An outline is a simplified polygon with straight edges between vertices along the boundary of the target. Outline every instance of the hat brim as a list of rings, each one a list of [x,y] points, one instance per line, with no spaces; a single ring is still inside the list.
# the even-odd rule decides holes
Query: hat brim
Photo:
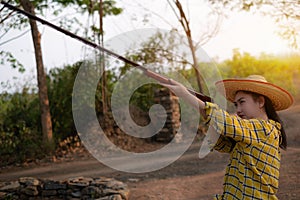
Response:
[[[253,80],[239,79],[228,79],[216,82],[216,87],[219,92],[228,100],[232,102],[234,102],[234,100],[235,96],[238,91],[247,91],[254,92],[260,94],[261,94],[267,97],[271,100],[276,111],[282,110],[286,109],[292,105],[294,100],[290,93],[282,88],[271,83]]]

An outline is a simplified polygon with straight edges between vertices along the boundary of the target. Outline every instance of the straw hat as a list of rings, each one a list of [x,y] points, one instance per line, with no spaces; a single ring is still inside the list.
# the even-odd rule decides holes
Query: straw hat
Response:
[[[261,94],[267,97],[271,100],[276,111],[287,109],[289,107],[293,104],[293,98],[289,92],[280,87],[266,81],[266,80],[263,76],[257,75],[251,75],[246,78],[228,79],[223,80],[216,82],[216,87],[218,91],[230,101],[233,102],[237,91],[241,91],[239,90],[246,91],[254,92],[260,94]]]

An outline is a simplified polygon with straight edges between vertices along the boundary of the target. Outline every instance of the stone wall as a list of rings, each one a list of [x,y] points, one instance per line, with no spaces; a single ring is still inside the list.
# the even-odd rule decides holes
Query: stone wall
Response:
[[[177,131],[180,126],[180,113],[179,100],[177,96],[176,96],[167,89],[166,88],[162,88],[156,91],[155,92],[155,103],[162,105],[166,110],[167,114],[167,117],[165,125],[161,131],[157,134],[154,137],[156,141],[163,142],[169,142],[174,138],[177,133]],[[164,115],[163,118],[165,117]]]
[[[80,177],[72,178],[63,181],[47,180],[38,179],[33,177],[21,177],[18,181],[6,182],[0,182],[0,199],[8,199],[41,200],[58,200],[62,199],[67,200],[89,200],[93,199],[104,200],[129,200],[129,190],[126,184],[111,178],[99,177],[101,178],[94,178]]]

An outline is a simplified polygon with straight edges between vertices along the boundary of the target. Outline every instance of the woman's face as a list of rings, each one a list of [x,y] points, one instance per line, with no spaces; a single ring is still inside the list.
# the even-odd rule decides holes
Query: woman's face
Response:
[[[234,104],[236,108],[236,114],[240,117],[244,119],[248,119],[259,118],[263,115],[262,109],[264,105],[264,99],[262,96],[257,98],[258,99],[254,99],[252,94],[250,93],[246,93],[242,91],[238,91],[236,94],[234,102]]]

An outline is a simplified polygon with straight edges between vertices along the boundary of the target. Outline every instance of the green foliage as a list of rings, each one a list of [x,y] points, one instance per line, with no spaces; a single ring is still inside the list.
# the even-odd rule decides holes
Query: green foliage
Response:
[[[12,94],[4,91],[0,96],[0,163],[3,165],[19,162],[23,162],[28,160],[41,158],[47,155],[49,148],[42,142],[41,123],[40,119],[39,98],[35,90],[29,91],[28,88],[23,88],[22,92],[16,92]],[[56,145],[60,141],[70,136],[76,135],[76,131],[73,120],[72,111],[72,94],[74,81],[81,63],[80,62],[71,66],[67,66],[62,69],[57,68],[51,70],[48,79],[48,90],[53,129]]]
[[[79,68],[81,64],[80,62],[70,66],[66,66],[63,68],[55,68],[50,71],[49,78],[48,94],[50,105],[51,119],[52,117],[52,124],[54,136],[57,140],[64,139],[69,136],[77,134],[75,128],[72,118],[73,118],[72,113],[72,94],[74,82]]]
[[[6,65],[4,64],[8,63],[10,64],[12,68],[18,69],[18,71],[22,73],[23,71],[24,73],[25,69],[23,65],[14,57],[12,53],[4,51],[0,51],[0,65]]]
[[[3,165],[18,161],[22,162],[28,159],[40,157],[48,147],[44,148],[41,144],[41,135],[39,101],[37,94],[34,91],[30,92],[25,87],[22,92],[13,94],[5,93],[0,94],[1,107],[0,114],[0,151],[1,163]],[[72,117],[72,93],[73,85],[79,65],[68,66],[64,69],[54,69],[48,78],[50,102],[54,133],[56,142],[69,136],[76,134]],[[85,1],[60,0],[48,2],[43,0],[30,1],[34,6],[35,11],[37,15],[43,15],[44,13],[57,15],[64,10],[61,7],[62,4],[65,7],[73,6],[80,10],[94,12],[99,11],[99,2]],[[1,23],[2,37],[12,29],[24,30],[25,27],[28,28],[28,18],[22,14],[17,14],[6,8],[1,9]],[[4,64],[8,63],[14,68],[18,68],[22,73],[25,69],[20,62],[9,52],[0,51],[0,64]],[[123,9],[115,7],[115,1],[111,0],[103,0],[103,12],[104,16],[109,15],[116,15],[121,13]],[[72,19],[63,19],[59,22],[62,27],[74,28],[78,21],[82,21],[73,16]],[[20,2],[16,0],[9,3],[18,6]],[[108,77],[113,78],[112,73],[108,73]],[[22,33],[14,39],[24,35]],[[9,41],[3,41],[1,45]]]
[[[79,62],[72,65],[65,66],[64,68],[56,68],[51,70],[48,77],[49,83],[48,90],[53,130],[54,135],[57,142],[65,139],[71,136],[75,136],[77,134],[74,122],[73,117],[72,109],[77,109],[76,107],[72,107],[72,99],[74,83],[77,77],[79,68],[85,70],[81,72],[81,76],[83,73],[85,78],[82,78],[85,86],[83,88],[79,88],[81,94],[83,98],[81,103],[76,103],[77,106],[95,106],[93,105],[86,105],[86,98],[93,98],[92,101],[95,105],[96,111],[99,115],[102,115],[102,109],[101,86],[100,71],[99,66],[91,61],[86,61],[84,62]],[[107,85],[107,89],[106,87],[108,97],[110,98],[112,89],[114,84],[111,80],[116,80],[115,76],[112,71],[107,71],[106,75]],[[97,80],[99,79],[96,90],[95,94],[90,94],[86,87],[95,87],[93,82],[89,82],[92,80]]]
[[[90,14],[94,13],[98,13],[99,11],[100,6],[99,5],[99,1],[95,1],[79,0],[74,1],[72,0],[66,0],[68,1],[62,0],[61,0],[56,1],[64,5],[65,6],[74,4],[75,5],[79,6],[82,12],[87,12]],[[112,0],[103,0],[102,4],[103,14],[104,16],[111,15],[116,15],[120,14],[123,10],[122,8],[115,7],[116,1]]]
[[[147,112],[155,102],[154,101],[154,91],[162,86],[150,84],[146,84],[144,85],[136,90],[133,94],[130,100],[130,104],[140,108],[142,110]]]
[[[299,56],[286,56],[278,57],[272,55],[262,54],[258,58],[250,55],[249,53],[240,53],[238,49],[233,50],[233,56],[231,60],[227,60],[222,63],[220,63],[219,67],[223,77],[226,78],[233,78],[244,77],[248,76],[252,74],[256,74],[264,76],[269,82],[276,84],[296,94],[296,87],[298,87],[294,85],[295,76],[299,75],[300,63]]]
[[[40,157],[43,152],[41,142],[39,107],[38,102],[37,95],[29,92],[27,88],[24,88],[22,92],[13,94],[5,93],[0,94],[0,108],[1,106],[0,115],[0,161],[1,165],[6,165],[18,161],[22,162],[28,159],[32,159]]]

